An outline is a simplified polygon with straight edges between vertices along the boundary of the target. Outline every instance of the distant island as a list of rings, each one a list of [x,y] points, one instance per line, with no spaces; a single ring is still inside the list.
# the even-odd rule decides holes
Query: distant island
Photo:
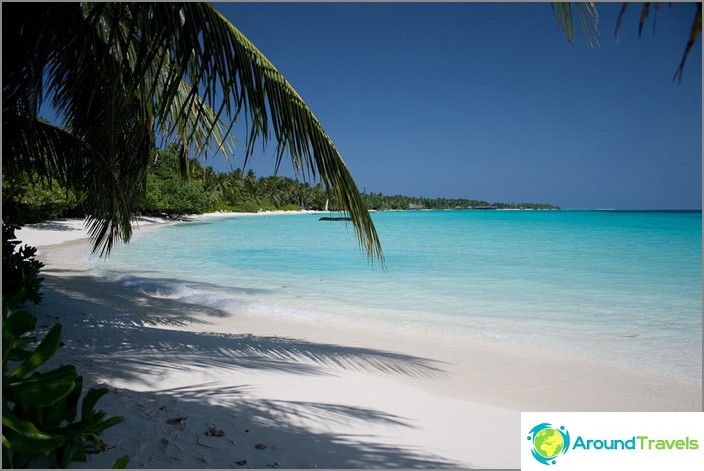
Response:
[[[195,159],[190,160],[187,171],[183,174],[177,155],[177,148],[155,151],[155,157],[149,166],[147,178],[147,196],[137,211],[143,215],[154,215],[177,217],[188,214],[199,214],[219,211],[250,212],[281,210],[318,210],[339,211],[334,195],[324,189],[321,184],[312,185],[288,177],[270,176],[258,178],[252,170],[245,172],[238,168],[228,173],[217,172],[211,167],[204,167]],[[13,219],[25,224],[38,222],[53,218],[70,217],[84,217],[83,196],[66,190],[56,183],[50,185],[37,179],[23,178],[3,181],[3,213],[13,213]],[[483,210],[506,209],[557,210],[558,206],[541,203],[509,203],[467,199],[414,197],[399,195],[388,196],[381,193],[363,193],[369,209],[378,211],[391,210]]]
[[[446,198],[434,198],[412,197],[400,195],[390,196],[386,196],[380,193],[363,194],[369,204],[370,209],[379,210],[420,210],[424,209],[441,210],[485,210],[508,209],[553,210],[557,210],[561,208],[550,204],[525,202],[521,203],[488,202],[482,200]]]

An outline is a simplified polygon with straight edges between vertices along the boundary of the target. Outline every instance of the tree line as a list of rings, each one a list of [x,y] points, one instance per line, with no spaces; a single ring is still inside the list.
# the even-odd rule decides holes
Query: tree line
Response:
[[[434,210],[447,209],[551,209],[555,210],[560,208],[554,205],[542,203],[521,203],[489,202],[482,200],[459,198],[435,198],[413,197],[401,195],[386,196],[380,193],[363,194],[368,204],[370,209],[379,210],[434,209]]]
[[[253,212],[275,210],[323,210],[338,211],[340,207],[334,194],[325,190],[320,183],[314,185],[291,178],[278,176],[257,177],[253,170],[244,171],[238,168],[230,172],[219,172],[195,159],[190,160],[186,169],[182,169],[177,148],[173,146],[167,149],[155,151],[148,167],[146,183],[146,197],[138,204],[139,212],[144,215],[179,217],[184,215],[220,211]],[[62,187],[55,182],[49,183],[27,174],[21,177],[6,180],[4,186],[3,213],[22,223],[34,223],[56,217],[81,217],[85,214],[83,203],[85,196]],[[385,195],[381,193],[363,193],[363,197],[370,210],[447,209],[559,209],[559,207],[541,203],[508,203],[456,198],[428,198],[399,195]]]

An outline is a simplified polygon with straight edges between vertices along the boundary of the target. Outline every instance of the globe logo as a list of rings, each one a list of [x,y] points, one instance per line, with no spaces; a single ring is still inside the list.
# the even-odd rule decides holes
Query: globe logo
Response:
[[[539,462],[546,465],[556,464],[556,456],[566,453],[569,449],[570,437],[564,426],[555,429],[550,423],[542,423],[532,428],[527,439],[532,442],[532,456]]]

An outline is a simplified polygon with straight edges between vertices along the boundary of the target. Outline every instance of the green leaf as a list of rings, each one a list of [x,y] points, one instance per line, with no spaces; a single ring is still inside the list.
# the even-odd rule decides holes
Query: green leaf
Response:
[[[59,454],[60,455],[59,459],[60,467],[67,468],[71,461],[86,461],[87,458],[84,445],[80,439],[74,439],[67,443],[62,449]]]
[[[25,310],[22,310],[15,312],[3,321],[3,336],[6,330],[16,337],[19,337],[25,333],[34,329],[36,324],[36,318],[29,312]]]
[[[3,322],[9,317],[13,310],[17,308],[21,305],[23,300],[27,293],[26,287],[19,287],[18,291],[7,295],[3,294],[2,305]]]
[[[112,465],[112,469],[124,469],[127,465],[129,462],[129,458],[126,454],[116,460]]]
[[[88,431],[92,433],[99,434],[105,430],[111,427],[119,424],[124,421],[122,417],[114,416],[104,421],[94,424],[89,427]]]
[[[9,414],[5,414],[2,418],[3,425],[18,434],[9,438],[11,445],[10,449],[17,453],[39,453],[47,455],[57,448],[64,442],[61,436],[49,434],[38,429],[31,422],[20,419]]]
[[[8,358],[11,361],[24,361],[31,355],[32,351],[25,350],[25,348],[37,342],[37,338],[32,336],[24,336],[18,339],[15,339],[13,348],[9,351]]]
[[[36,322],[36,318],[26,310],[19,310],[3,320],[2,329],[2,341],[3,345],[2,356],[3,366],[10,359],[17,356],[18,338],[25,333],[34,329]]]
[[[83,378],[79,375],[75,381],[75,386],[73,390],[50,408],[46,408],[43,412],[42,421],[42,425],[50,429],[58,427],[63,420],[69,423],[75,422],[79,400],[83,387]]]
[[[75,389],[78,377],[76,372],[75,367],[69,365],[56,369],[44,374],[36,373],[29,378],[7,383],[4,393],[11,397],[16,404],[20,404],[26,407],[39,407],[48,406],[53,404],[65,397]]]
[[[13,372],[7,377],[10,379],[23,377],[43,364],[52,357],[60,345],[61,339],[61,324],[56,324],[50,331],[31,356],[26,360]]]
[[[92,416],[90,420],[83,420],[79,422],[71,424],[64,429],[64,436],[69,437],[72,439],[77,437],[101,434],[106,429],[123,422],[123,418],[115,416],[103,421],[102,419],[107,414],[103,411],[99,411]]]
[[[108,388],[91,388],[87,393],[82,403],[81,416],[82,421],[90,421],[95,413],[93,410],[98,400],[103,396],[108,393]]]

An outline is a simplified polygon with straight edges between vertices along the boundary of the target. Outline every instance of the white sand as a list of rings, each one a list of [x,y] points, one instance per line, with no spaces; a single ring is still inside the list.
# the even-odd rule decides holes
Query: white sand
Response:
[[[17,234],[24,242],[40,247],[40,259],[45,262],[45,298],[34,310],[45,328],[59,320],[64,326],[64,346],[56,361],[74,363],[90,385],[105,384],[111,391],[97,406],[125,419],[124,423],[105,432],[103,437],[109,448],[76,467],[109,467],[116,458],[128,454],[131,467],[174,468],[238,467],[247,468],[323,468],[450,467],[519,468],[520,411],[560,410],[565,411],[701,411],[701,385],[683,384],[568,357],[551,358],[548,368],[536,352],[491,344],[463,343],[448,338],[409,333],[389,335],[356,327],[292,321],[226,312],[177,300],[152,296],[94,276],[80,262],[89,249],[81,222],[68,220],[24,228]],[[136,233],[159,227],[158,220],[142,220]]]

